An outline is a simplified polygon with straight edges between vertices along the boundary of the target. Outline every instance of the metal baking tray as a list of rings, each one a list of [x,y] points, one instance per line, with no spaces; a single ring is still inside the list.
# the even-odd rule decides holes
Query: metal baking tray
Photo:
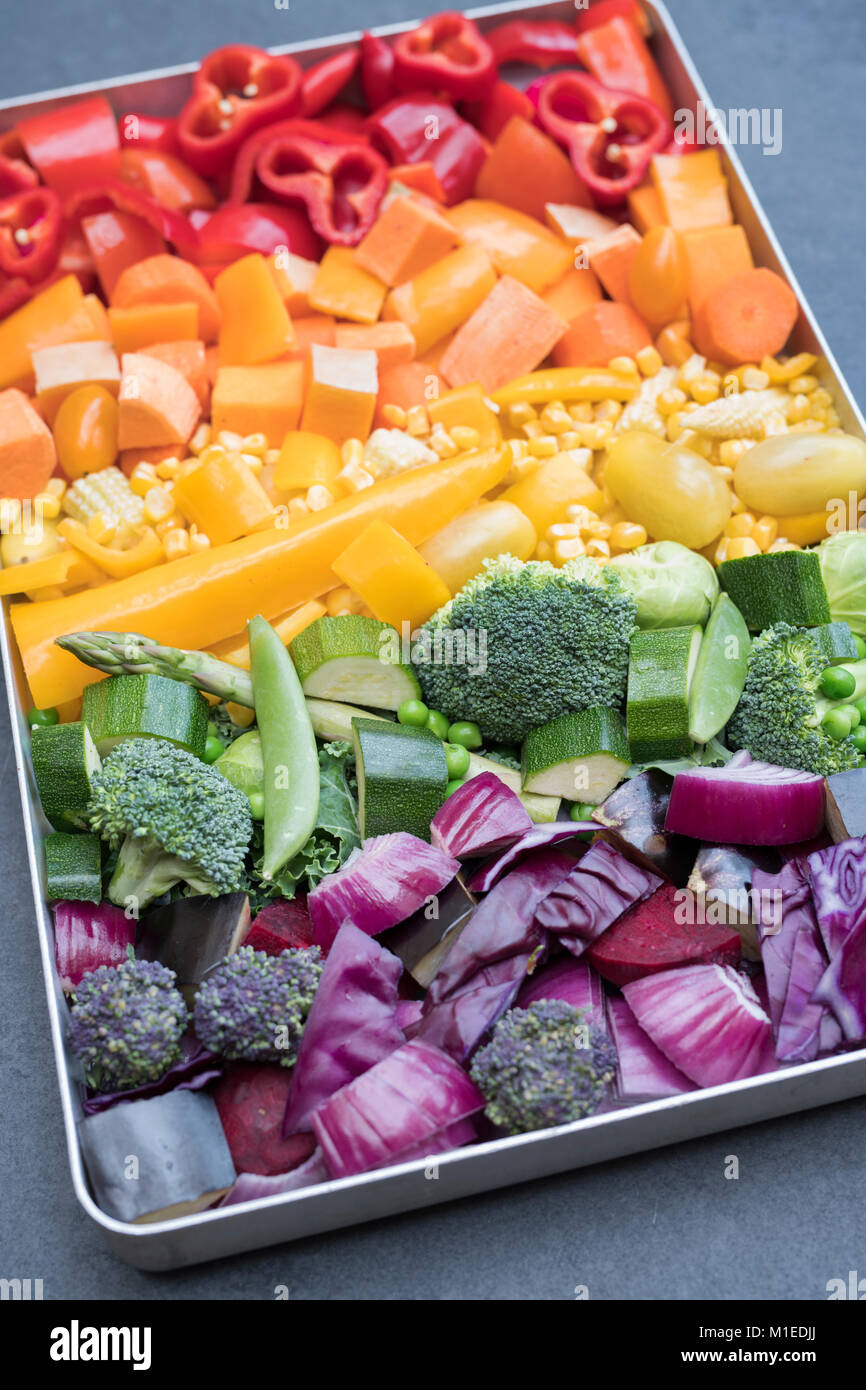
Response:
[[[66,1043],[66,1007],[54,966],[52,922],[45,906],[42,839],[46,829],[33,779],[25,714],[30,703],[5,604],[0,635],[52,1035],[73,1186],[84,1212],[99,1227],[111,1249],[123,1260],[147,1270],[172,1269],[411,1210],[676,1142],[866,1094],[866,1048],[776,1073],[609,1112],[551,1130],[491,1142],[305,1190],[178,1219],[139,1226],[116,1221],[98,1209],[89,1189],[75,1126],[82,1115],[79,1089]],[[735,153],[724,141],[719,145],[726,165],[734,214],[747,232],[757,262],[782,273],[798,296],[801,310],[793,341],[795,349],[819,354],[824,384],[833,391],[844,429],[866,437],[866,424],[833,358]],[[85,92],[103,91],[118,109],[163,114],[176,110],[188,93],[193,64],[100,83],[76,86],[0,103],[0,130]],[[712,103],[663,4],[644,5],[654,25],[654,52],[679,108]],[[556,3],[509,3],[467,11],[484,30],[510,14],[572,20],[573,0]],[[292,53],[306,66],[358,40],[353,32],[312,43],[288,45],[275,51]],[[413,27],[412,22],[375,30],[388,36]]]

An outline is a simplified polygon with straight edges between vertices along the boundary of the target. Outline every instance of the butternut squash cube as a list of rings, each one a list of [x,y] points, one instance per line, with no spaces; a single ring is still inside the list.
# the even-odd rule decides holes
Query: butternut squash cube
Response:
[[[311,309],[320,314],[326,314],[364,324],[373,324],[378,320],[388,288],[377,276],[371,274],[357,262],[354,250],[348,247],[330,246],[320,264],[308,296]]]
[[[265,433],[270,448],[279,448],[288,432],[297,429],[301,413],[304,389],[304,371],[302,363],[295,361],[247,366],[225,366],[219,368],[212,396],[212,425],[215,436],[224,429],[243,436],[255,433]]]
[[[290,317],[265,257],[256,252],[229,265],[215,278],[214,287],[222,316],[219,338],[219,365],[256,365],[270,362],[282,356],[294,344],[294,336]]]
[[[371,429],[378,390],[377,358],[375,351],[332,348],[313,344],[311,349],[309,381],[301,424],[303,430],[326,435],[339,444],[350,438],[366,439]]]

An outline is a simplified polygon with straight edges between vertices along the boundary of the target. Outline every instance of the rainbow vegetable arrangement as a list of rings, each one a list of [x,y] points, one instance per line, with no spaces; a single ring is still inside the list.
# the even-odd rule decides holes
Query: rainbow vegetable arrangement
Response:
[[[60,977],[70,999],[70,1040],[86,1085],[82,1141],[97,1199],[116,1216],[137,1221],[275,1193],[630,1103],[756,1075],[864,1042],[866,991],[859,967],[866,812],[866,541],[850,511],[866,493],[866,446],[844,432],[813,356],[786,352],[798,305],[780,277],[754,265],[745,232],[734,223],[719,153],[674,142],[669,98],[632,5],[604,0],[569,24],[513,20],[484,35],[458,13],[437,16],[390,45],[374,36],[312,69],[239,45],[208,56],[178,117],[115,116],[100,96],[22,124],[2,139],[0,462],[2,584],[33,698],[33,766],[50,833],[44,847]],[[111,1176],[116,1154],[157,1152],[170,1134],[177,1162],[122,1194]],[[542,69],[525,93],[504,80],[511,60]]]

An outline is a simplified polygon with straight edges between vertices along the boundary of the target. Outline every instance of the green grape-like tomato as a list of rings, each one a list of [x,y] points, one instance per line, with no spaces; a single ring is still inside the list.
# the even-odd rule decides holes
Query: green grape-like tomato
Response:
[[[448,741],[445,745],[445,752],[448,775],[450,780],[463,778],[470,767],[470,757],[468,748]]]
[[[458,721],[450,725],[447,736],[450,743],[461,745],[467,749],[479,749],[482,745],[482,736],[478,725],[471,721]]]
[[[419,699],[410,699],[403,702],[399,707],[397,713],[398,722],[403,725],[413,727],[425,727],[428,721],[429,713],[428,707]]]

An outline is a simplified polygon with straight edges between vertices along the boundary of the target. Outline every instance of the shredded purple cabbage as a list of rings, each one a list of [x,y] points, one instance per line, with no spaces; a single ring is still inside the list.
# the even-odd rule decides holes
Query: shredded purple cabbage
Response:
[[[555,934],[559,940],[574,956],[578,956],[629,909],[647,898],[663,884],[662,878],[629,860],[605,841],[597,841],[563,880],[550,893],[539,906],[535,919],[537,925]]]

